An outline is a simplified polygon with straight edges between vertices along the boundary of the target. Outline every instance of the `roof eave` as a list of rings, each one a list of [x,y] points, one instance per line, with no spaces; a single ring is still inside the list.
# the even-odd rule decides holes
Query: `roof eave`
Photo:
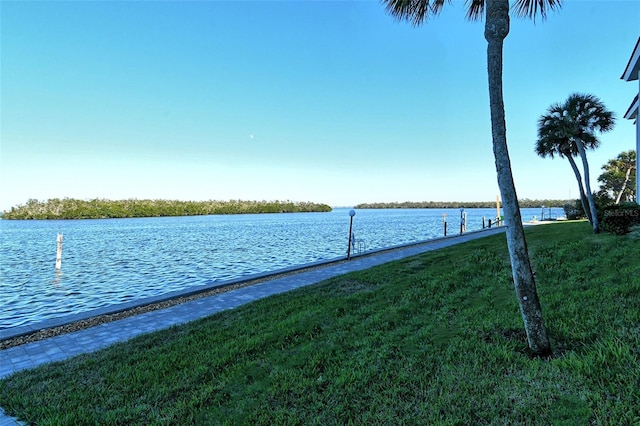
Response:
[[[636,95],[634,99],[624,116],[625,119],[637,119],[640,106],[640,104],[639,95]]]
[[[624,81],[631,81],[638,80],[638,74],[640,71],[640,37],[638,37],[635,47],[627,65],[621,77]]]

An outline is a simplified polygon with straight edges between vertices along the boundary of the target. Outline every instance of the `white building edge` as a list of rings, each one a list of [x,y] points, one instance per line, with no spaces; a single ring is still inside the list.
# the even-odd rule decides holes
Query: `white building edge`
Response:
[[[624,116],[627,119],[635,120],[636,132],[636,202],[640,203],[640,131],[639,108],[640,82],[640,37],[639,37],[632,54],[621,78],[626,81],[638,81],[638,92]]]

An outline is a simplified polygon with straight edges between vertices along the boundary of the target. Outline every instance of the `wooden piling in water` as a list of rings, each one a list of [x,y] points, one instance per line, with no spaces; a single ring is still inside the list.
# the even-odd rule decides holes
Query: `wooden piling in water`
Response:
[[[57,248],[56,261],[56,265],[55,267],[57,271],[61,270],[62,252],[62,250],[63,234],[57,234]]]

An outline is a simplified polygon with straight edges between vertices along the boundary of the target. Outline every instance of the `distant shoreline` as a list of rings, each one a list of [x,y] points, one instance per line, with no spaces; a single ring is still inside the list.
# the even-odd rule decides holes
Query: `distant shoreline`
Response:
[[[429,201],[417,202],[405,201],[407,202],[394,202],[362,203],[353,207],[357,209],[399,209],[422,208],[432,208],[436,209],[449,208],[496,208],[496,201],[484,201],[466,202],[462,201],[446,202]],[[519,199],[520,208],[529,208],[554,207],[561,208],[568,204],[573,205],[576,200],[557,200],[547,199],[541,200]]]
[[[273,201],[245,201],[241,200],[215,201],[143,200],[134,199],[122,200],[108,200],[104,199],[80,200],[67,198],[61,199],[56,198],[43,201],[32,199],[23,204],[2,213],[1,218],[7,220],[55,220],[129,218],[158,217],[193,216],[239,214],[321,212],[329,212],[333,210],[329,205],[309,202]]]

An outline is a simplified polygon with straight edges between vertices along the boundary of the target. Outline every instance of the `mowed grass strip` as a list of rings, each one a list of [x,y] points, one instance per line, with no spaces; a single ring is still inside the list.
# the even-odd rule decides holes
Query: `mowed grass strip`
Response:
[[[498,235],[398,261],[269,298],[185,325],[143,336],[93,353],[16,374],[0,382],[0,404],[9,414],[37,425],[97,424],[487,424],[640,424],[640,239],[591,234],[588,223],[574,222],[534,227],[526,230],[540,297],[555,355],[547,360],[530,358],[514,292],[504,235]]]

